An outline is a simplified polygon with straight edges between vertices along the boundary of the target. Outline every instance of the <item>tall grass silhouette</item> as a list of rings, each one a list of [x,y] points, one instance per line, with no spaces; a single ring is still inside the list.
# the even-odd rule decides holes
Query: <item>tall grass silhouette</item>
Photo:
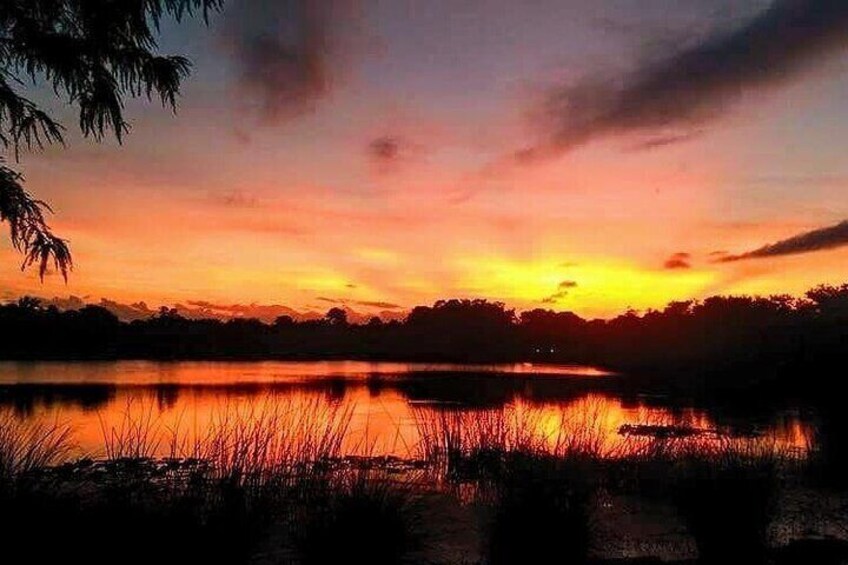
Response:
[[[40,469],[65,462],[72,451],[72,427],[55,420],[51,421],[42,420],[30,421],[19,420],[11,409],[0,408],[0,481],[6,482]]]
[[[355,560],[372,563],[409,563],[427,559],[428,528],[421,515],[434,516],[434,500],[460,506],[477,533],[477,558],[486,563],[588,563],[600,555],[596,516],[601,502],[616,494],[657,501],[676,510],[703,563],[766,563],[776,555],[771,529],[781,484],[810,468],[793,452],[766,438],[730,439],[685,431],[676,421],[650,423],[665,432],[648,437],[637,434],[610,437],[609,417],[600,403],[586,402],[579,411],[554,411],[544,406],[510,405],[498,410],[416,409],[414,419],[420,440],[408,467],[393,467],[366,446],[359,456],[349,457],[353,406],[342,402],[328,403],[317,395],[296,401],[270,395],[250,401],[219,404],[200,428],[179,417],[166,420],[149,403],[128,403],[117,419],[101,419],[102,451],[75,460],[70,428],[47,420],[25,424],[11,412],[0,413],[0,527],[13,547],[26,552],[35,563],[85,557],[89,563],[105,563],[133,546],[126,562],[184,563],[198,561],[246,563],[260,555],[270,562],[325,563]],[[38,543],[46,535],[53,543]]]

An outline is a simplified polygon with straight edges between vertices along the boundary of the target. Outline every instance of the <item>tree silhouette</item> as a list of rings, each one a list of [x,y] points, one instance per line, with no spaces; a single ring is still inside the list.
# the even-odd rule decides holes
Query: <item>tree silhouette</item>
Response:
[[[41,305],[41,300],[37,298],[29,296],[23,296],[18,299],[17,303],[17,307],[24,310],[32,312],[39,309]]]
[[[792,394],[836,402],[835,388],[842,384],[831,369],[848,363],[848,285],[816,287],[804,299],[784,296],[715,296],[700,300],[670,303],[666,308],[639,313],[630,311],[611,319],[586,320],[573,313],[536,309],[518,315],[501,303],[482,300],[445,300],[414,308],[403,321],[353,320],[345,308],[331,308],[322,319],[296,319],[283,315],[270,325],[254,319],[195,319],[174,308],[165,307],[149,317],[124,322],[101,306],[66,310],[28,298],[0,306],[0,359],[358,359],[435,362],[506,363],[526,362],[581,363],[605,367],[626,375],[627,388],[713,399],[743,392],[753,398]],[[600,386],[626,384],[618,379],[601,382]]]
[[[333,307],[326,313],[325,318],[330,325],[337,326],[346,326],[348,323],[348,318],[347,313],[343,308]]]
[[[3,0],[0,4],[0,144],[18,160],[21,150],[39,149],[50,144],[64,144],[64,127],[36,103],[20,92],[29,85],[47,85],[59,98],[79,111],[79,126],[83,135],[99,141],[112,133],[120,143],[130,128],[124,117],[124,100],[128,97],[159,98],[163,105],[174,110],[182,82],[192,65],[185,57],[158,55],[157,33],[163,17],[183,18],[197,13],[207,18],[210,12],[220,8],[222,0]],[[37,264],[42,280],[51,264],[66,278],[72,262],[67,242],[53,234],[44,217],[51,210],[45,203],[32,197],[23,187],[23,177],[5,164],[0,156],[0,221],[9,222],[12,245],[24,255],[22,269]]]

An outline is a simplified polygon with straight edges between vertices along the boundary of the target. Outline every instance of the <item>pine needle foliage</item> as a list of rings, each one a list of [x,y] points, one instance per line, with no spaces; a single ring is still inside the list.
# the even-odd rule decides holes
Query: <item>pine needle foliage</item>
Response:
[[[192,16],[207,18],[221,7],[223,0],[3,0],[0,4],[0,145],[17,160],[22,150],[36,150],[52,144],[64,144],[65,127],[27,95],[30,89],[46,88],[78,113],[78,127],[84,136],[100,141],[112,134],[120,143],[131,129],[124,114],[125,99],[142,97],[159,102],[175,111],[181,85],[191,69],[191,62],[183,56],[159,54],[157,37],[164,18],[179,20]],[[23,187],[21,175],[0,162],[0,220],[9,223],[12,245],[24,255],[22,269],[36,264],[42,279],[52,266],[66,278],[73,265],[67,242],[53,234],[44,216],[52,210],[45,203],[32,197]]]

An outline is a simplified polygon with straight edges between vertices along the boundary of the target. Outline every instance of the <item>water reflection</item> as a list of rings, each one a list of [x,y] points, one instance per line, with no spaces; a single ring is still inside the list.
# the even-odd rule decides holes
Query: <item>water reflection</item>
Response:
[[[589,368],[508,366],[472,367],[344,362],[311,363],[8,363],[0,364],[0,406],[12,410],[20,420],[54,419],[72,424],[78,453],[102,456],[105,436],[133,422],[143,422],[161,434],[179,433],[188,445],[228,414],[257,414],[256,406],[273,407],[277,412],[344,413],[348,416],[342,452],[350,454],[389,455],[407,458],[422,455],[422,435],[452,421],[467,430],[481,422],[489,422],[498,433],[519,436],[555,451],[564,442],[579,437],[593,442],[606,453],[615,453],[651,440],[649,432],[677,430],[684,439],[745,441],[755,436],[781,447],[804,451],[812,434],[809,420],[801,409],[781,408],[759,413],[704,407],[683,406],[666,399],[622,394],[604,385],[604,373]],[[170,441],[160,441],[156,453],[165,456]],[[629,437],[619,432],[630,429]]]
[[[360,380],[368,378],[392,377],[422,374],[488,374],[560,377],[564,376],[588,378],[610,376],[609,372],[593,367],[577,365],[541,365],[529,363],[478,365],[462,365],[442,363],[415,363],[344,361],[283,362],[279,361],[245,362],[192,362],[107,361],[103,362],[0,362],[0,384],[116,384],[129,385],[152,384],[210,385],[291,383],[321,380]]]

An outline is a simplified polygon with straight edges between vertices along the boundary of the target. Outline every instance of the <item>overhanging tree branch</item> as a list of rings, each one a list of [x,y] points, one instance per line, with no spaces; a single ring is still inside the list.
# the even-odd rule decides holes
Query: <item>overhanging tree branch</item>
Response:
[[[67,280],[68,273],[72,266],[72,259],[66,241],[54,235],[45,220],[44,214],[51,211],[48,205],[41,201],[34,199],[22,186],[22,175],[0,164],[0,221],[9,222],[10,238],[13,246],[24,255],[22,270],[34,264],[38,266],[39,276],[43,279],[51,265]]]
[[[222,0],[3,0],[0,4],[0,144],[18,160],[21,150],[40,149],[47,145],[64,142],[62,125],[20,92],[29,84],[48,84],[59,98],[78,110],[80,129],[84,136],[100,141],[111,133],[120,143],[130,128],[124,117],[124,99],[133,97],[159,98],[163,105],[175,111],[182,81],[189,73],[192,63],[182,56],[157,54],[157,36],[162,19],[169,16],[177,20],[198,14],[205,19],[224,4]],[[0,162],[0,221],[9,222],[12,245],[24,255],[23,268],[37,264],[42,279],[52,264],[66,279],[72,264],[67,242],[52,233],[43,216],[51,210],[44,202],[34,199],[23,187],[23,177]]]

